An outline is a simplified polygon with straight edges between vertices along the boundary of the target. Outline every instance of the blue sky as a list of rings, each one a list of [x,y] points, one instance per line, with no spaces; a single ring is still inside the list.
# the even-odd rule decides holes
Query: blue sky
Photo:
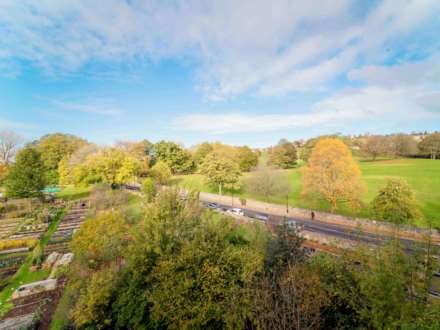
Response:
[[[296,139],[337,132],[346,134],[403,132],[440,129],[440,0],[415,0],[351,1],[347,0],[293,1],[226,0],[222,1],[116,1],[56,0],[27,1],[0,0],[0,128],[16,131],[29,140],[54,132],[73,133],[96,143],[110,144],[118,140],[174,140],[189,146],[203,141],[219,140],[227,143],[263,146],[274,144],[281,138]]]

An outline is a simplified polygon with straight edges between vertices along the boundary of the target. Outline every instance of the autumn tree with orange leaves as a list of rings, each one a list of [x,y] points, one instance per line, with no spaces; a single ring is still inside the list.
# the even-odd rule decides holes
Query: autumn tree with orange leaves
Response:
[[[353,158],[350,150],[346,144],[339,139],[333,138],[324,138],[318,142],[312,151],[308,164],[303,171],[303,194],[309,197],[322,198],[330,203],[332,213],[336,210],[339,203],[350,202],[351,208],[358,208],[360,203],[360,198],[365,191],[365,186],[361,181],[361,172],[358,164]]]

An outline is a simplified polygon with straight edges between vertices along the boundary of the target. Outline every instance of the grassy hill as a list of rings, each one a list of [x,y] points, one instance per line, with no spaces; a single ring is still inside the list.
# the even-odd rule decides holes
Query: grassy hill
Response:
[[[370,213],[367,206],[377,193],[379,189],[385,185],[387,180],[393,178],[400,178],[406,180],[414,190],[425,218],[417,221],[416,225],[424,227],[428,227],[428,220],[436,227],[440,227],[440,161],[434,161],[427,159],[398,159],[394,160],[368,161],[361,161],[360,165],[362,172],[362,178],[368,187],[368,191],[363,200],[365,207],[355,214],[347,207],[341,204],[338,213],[349,215],[354,215],[364,217],[370,217]],[[285,170],[292,187],[292,191],[289,197],[289,204],[293,206],[323,210],[329,210],[329,206],[325,201],[318,202],[314,202],[301,198],[302,185],[300,169]],[[191,175],[181,176],[175,177],[175,182],[181,186],[189,189],[217,193],[216,189],[208,186],[204,182],[203,176],[196,174]],[[236,194],[247,198],[262,200],[262,196],[256,196],[247,194],[241,191],[237,191]],[[282,204],[286,203],[285,198],[272,198],[270,202]],[[246,173],[245,176],[252,175],[252,173]]]

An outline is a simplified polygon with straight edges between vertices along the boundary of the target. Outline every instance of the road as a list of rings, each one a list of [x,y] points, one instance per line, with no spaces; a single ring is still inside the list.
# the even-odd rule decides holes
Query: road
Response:
[[[285,218],[281,216],[262,212],[258,212],[241,207],[244,213],[244,216],[255,219],[257,215],[262,215],[268,217],[268,224],[273,226],[274,225],[280,224],[284,221],[294,221],[303,228],[302,230],[323,235],[330,237],[376,245],[382,245],[391,240],[391,237],[379,234],[375,234],[367,232],[356,231],[348,228],[315,220],[307,220],[290,217]],[[400,238],[401,241],[408,250],[414,250],[416,242],[411,240]],[[216,203],[224,211],[232,209],[233,207]],[[209,204],[204,202],[205,206]]]

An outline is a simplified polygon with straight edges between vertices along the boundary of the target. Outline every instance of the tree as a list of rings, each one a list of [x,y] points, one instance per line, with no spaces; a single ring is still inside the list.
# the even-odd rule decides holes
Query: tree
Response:
[[[254,292],[254,316],[260,329],[294,329],[298,330],[309,329],[319,329],[322,323],[322,313],[325,307],[330,305],[330,300],[318,274],[314,272],[304,264],[297,265],[289,265],[285,271],[279,276],[274,278],[266,276],[261,280]]]
[[[147,176],[149,168],[150,160],[149,152],[151,147],[151,142],[144,140],[139,142],[118,141],[116,144],[117,148],[119,148],[129,155],[133,158],[136,159],[140,166],[139,171],[139,176]]]
[[[72,242],[73,252],[79,256],[73,262],[68,286],[77,289],[72,315],[75,326],[79,328],[108,329],[160,329],[243,328],[251,308],[249,289],[263,267],[264,250],[258,247],[258,243],[245,236],[242,227],[229,218],[213,221],[213,214],[204,212],[197,199],[191,196],[185,201],[180,198],[177,190],[161,191],[152,204],[146,205],[143,219],[127,228],[122,213],[104,213],[84,223]],[[108,231],[104,230],[107,222],[110,227]]]
[[[396,157],[405,157],[414,155],[418,154],[418,145],[416,141],[413,136],[406,134],[397,134],[390,137],[391,153]]]
[[[207,142],[205,142],[198,145],[195,150],[192,157],[196,165],[199,166],[203,163],[204,158],[211,152],[213,151],[213,145]]]
[[[223,188],[234,188],[237,184],[241,174],[238,166],[235,162],[224,156],[216,152],[213,152],[206,156],[204,161],[200,169],[200,172],[205,175],[207,182],[212,185],[217,186],[220,195],[222,194]]]
[[[0,164],[6,166],[13,160],[17,150],[18,145],[21,143],[22,139],[19,135],[11,131],[0,131]]]
[[[41,158],[40,152],[35,148],[31,146],[28,146],[23,149],[17,154],[16,161],[10,168],[5,183],[7,196],[12,197],[24,198],[29,197],[38,197],[42,195],[41,191],[45,186],[45,168]]]
[[[421,212],[419,211],[419,207],[416,201],[412,190],[407,183],[402,180],[389,180],[386,186],[379,191],[378,194],[371,203],[371,207],[374,217],[378,219],[392,222],[398,224],[406,224],[416,219],[421,217]]]
[[[159,185],[164,185],[168,184],[172,176],[172,175],[171,171],[169,167],[166,163],[162,161],[158,161],[151,169],[150,174]]]
[[[361,151],[366,155],[372,157],[373,160],[376,160],[377,156],[389,154],[389,143],[388,139],[384,136],[377,135],[367,136],[364,142],[361,146]]]
[[[335,211],[339,202],[349,202],[353,208],[359,206],[361,194],[366,190],[360,179],[361,174],[359,166],[354,160],[350,151],[346,144],[339,139],[333,138],[324,138],[319,140],[312,152],[307,166],[303,169],[303,194],[313,197],[323,198],[329,202],[331,206],[331,212]]]
[[[8,166],[4,165],[5,164],[0,164],[0,187],[3,184],[7,176],[8,170]]]
[[[283,173],[277,172],[270,169],[266,167],[261,167],[256,171],[249,177],[244,181],[244,187],[246,191],[252,194],[257,195],[263,196],[266,202],[269,202],[269,198],[277,196],[287,197],[290,191],[290,185],[287,176]]]
[[[247,146],[243,146],[241,147],[237,147],[236,151],[236,155],[235,158],[238,164],[241,171],[246,172],[247,172],[254,168],[258,165],[258,155],[254,152]]]
[[[77,185],[86,185],[94,183],[105,183],[114,186],[118,184],[130,183],[136,180],[139,174],[141,166],[138,160],[132,157],[120,149],[116,148],[104,148],[95,153],[88,155],[83,163],[74,167],[72,171],[73,182]],[[64,165],[61,161],[61,170],[64,170]]]
[[[179,174],[190,173],[194,168],[194,164],[189,153],[179,145],[173,142],[161,141],[154,145],[152,152],[154,157],[155,161],[162,161],[166,163],[169,167],[173,174]]]
[[[297,160],[297,151],[295,146],[293,143],[282,140],[280,144],[273,148],[269,155],[268,163],[274,166],[285,169],[289,168],[293,168],[296,164]]]
[[[419,147],[421,151],[428,153],[430,155],[431,159],[437,159],[440,154],[440,133],[436,132],[437,133],[432,133],[424,137],[422,141],[419,143]]]
[[[151,202],[156,194],[157,192],[157,190],[153,179],[151,178],[145,178],[142,183],[141,190],[142,195],[145,197],[147,202]]]
[[[58,184],[59,179],[58,174],[58,169],[59,163],[63,158],[68,157],[81,147],[87,144],[87,142],[81,138],[68,134],[56,133],[54,134],[50,134],[42,137],[36,144],[41,154],[41,157],[46,169],[47,182],[50,184]]]

